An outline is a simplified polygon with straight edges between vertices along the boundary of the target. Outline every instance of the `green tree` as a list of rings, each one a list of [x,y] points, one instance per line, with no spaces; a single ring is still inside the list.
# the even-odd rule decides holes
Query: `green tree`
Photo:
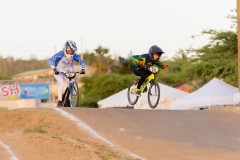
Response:
[[[119,65],[115,65],[113,69],[113,72],[116,73],[124,74],[128,74],[132,73],[131,65],[128,57],[127,59],[126,59],[122,57],[119,57],[118,64]]]
[[[114,64],[114,61],[108,53],[109,53],[109,49],[105,48],[101,46],[97,46],[99,47],[95,49],[93,53],[91,53],[91,56],[95,58],[92,62],[92,65],[96,67],[98,73],[110,73],[112,68]]]
[[[193,86],[198,88],[210,80],[215,77],[219,78],[232,85],[237,86],[237,70],[238,72],[237,63],[237,51],[238,53],[237,44],[236,21],[236,16],[232,15],[227,17],[232,20],[231,30],[220,30],[220,31],[208,29],[201,32],[200,36],[208,36],[209,42],[201,47],[197,48],[191,48],[183,50],[179,50],[178,54],[169,62],[169,69],[161,72],[160,80],[167,84],[171,84],[184,81],[186,82],[190,82],[193,80],[198,83]]]
[[[177,54],[170,60],[167,63],[169,64],[169,68],[165,69],[160,72],[160,75],[158,79],[162,82],[169,85],[172,85],[179,82],[183,81],[187,81],[188,79],[188,73],[186,72],[191,62],[191,57],[190,59],[187,55],[187,52],[183,50],[179,50]]]
[[[190,49],[191,53],[196,53],[197,57],[192,60],[193,67],[189,68],[191,74],[192,73],[190,76],[195,78],[196,79],[200,77],[202,77],[202,84],[206,83],[207,82],[211,79],[215,77],[217,77],[232,85],[237,86],[237,50],[238,52],[237,45],[237,33],[233,31],[224,31],[208,30],[204,30],[201,35],[209,35],[211,40],[209,44],[205,45],[204,46],[197,49]]]
[[[0,65],[1,63],[0,71],[0,75],[1,79],[10,79],[15,75],[19,73],[28,71],[32,70],[36,70],[40,69],[47,68],[49,67],[47,63],[47,60],[38,60],[34,58],[33,58],[29,60],[15,59],[12,57],[10,57],[4,58],[0,56]]]
[[[108,54],[109,51],[110,50],[101,46],[97,46],[99,47],[94,50],[96,54],[100,56],[104,56]]]

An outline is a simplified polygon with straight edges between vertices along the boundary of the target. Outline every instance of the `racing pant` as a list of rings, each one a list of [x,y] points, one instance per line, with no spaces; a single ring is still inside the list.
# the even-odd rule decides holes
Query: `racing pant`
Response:
[[[139,90],[141,86],[145,80],[151,73],[147,70],[143,69],[140,67],[133,67],[133,71],[135,75],[140,76],[140,78],[139,82],[137,86],[137,87]]]
[[[65,84],[69,82],[69,81],[64,75],[60,74],[56,75],[55,73],[54,76],[57,81],[58,85],[58,101],[62,101],[62,94],[65,87]],[[65,73],[69,71],[69,72],[73,72],[74,71],[72,67],[71,67],[67,69],[58,69],[58,68],[56,69],[60,72],[64,72]]]
[[[59,75],[54,75],[55,79],[57,80],[58,86],[58,101],[62,101],[62,94],[65,87],[65,83],[68,82],[68,79],[65,78],[64,75],[58,74]]]

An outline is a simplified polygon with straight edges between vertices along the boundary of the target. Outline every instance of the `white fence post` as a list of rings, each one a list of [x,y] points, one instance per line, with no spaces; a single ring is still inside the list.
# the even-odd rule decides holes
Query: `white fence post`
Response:
[[[235,93],[234,96],[234,107],[237,101],[238,105],[240,101],[240,93]]]

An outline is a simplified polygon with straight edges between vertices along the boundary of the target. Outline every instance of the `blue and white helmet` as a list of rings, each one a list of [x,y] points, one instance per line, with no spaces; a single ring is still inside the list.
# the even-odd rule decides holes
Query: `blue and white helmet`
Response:
[[[73,50],[71,51],[76,52],[77,51],[77,47],[75,42],[71,40],[68,40],[64,45],[64,50]]]

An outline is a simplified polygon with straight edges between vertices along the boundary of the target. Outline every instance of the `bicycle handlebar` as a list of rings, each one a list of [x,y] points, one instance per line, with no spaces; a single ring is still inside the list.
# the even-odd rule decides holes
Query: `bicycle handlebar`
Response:
[[[68,73],[71,73],[75,75],[78,73],[80,74],[84,74],[80,72],[59,72],[59,73],[64,75]]]
[[[75,77],[77,73],[80,74],[84,74],[80,72],[65,72],[67,73],[63,72],[58,72],[61,74],[65,76],[66,78],[71,79]]]

